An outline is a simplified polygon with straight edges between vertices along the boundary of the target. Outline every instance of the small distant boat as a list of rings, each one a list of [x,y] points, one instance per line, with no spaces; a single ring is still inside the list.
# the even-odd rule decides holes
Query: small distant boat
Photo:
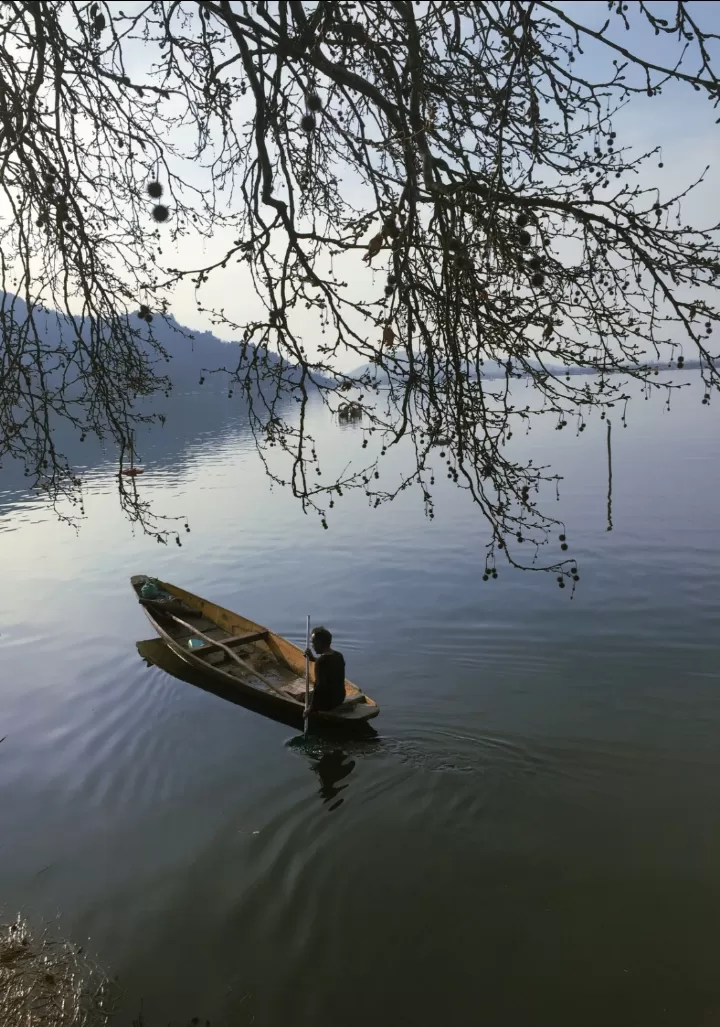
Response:
[[[283,637],[256,623],[173,585],[144,575],[131,577],[132,587],[150,622],[161,638],[177,655],[210,680],[232,687],[267,706],[268,710],[294,716],[300,724],[303,718],[305,691],[305,659],[303,651]],[[345,680],[345,702],[331,710],[312,715],[325,722],[358,724],[378,716],[379,707],[353,683]],[[314,678],[314,666],[310,664],[311,683]]]
[[[364,414],[364,410],[361,404],[357,402],[352,401],[341,403],[338,409],[338,418],[341,422],[345,422],[349,421],[353,422],[362,420]]]

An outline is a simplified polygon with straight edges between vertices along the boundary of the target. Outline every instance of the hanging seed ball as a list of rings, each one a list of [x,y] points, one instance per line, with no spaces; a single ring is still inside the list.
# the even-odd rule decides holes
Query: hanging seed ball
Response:
[[[153,209],[152,215],[155,221],[161,223],[166,221],[169,216],[169,210],[167,206],[158,203]]]
[[[524,228],[528,224],[530,219],[526,213],[519,213],[516,218],[516,223],[520,228]]]
[[[682,369],[684,366],[684,356],[679,356],[677,362],[678,369]]]
[[[314,132],[316,128],[316,120],[313,114],[307,113],[302,118],[300,123],[303,130],[308,133]]]
[[[306,100],[307,106],[310,111],[319,112],[322,110],[323,106],[321,98],[315,93],[308,93]]]
[[[566,535],[564,534],[560,534],[559,537],[559,541],[561,542],[565,542],[566,540]]]
[[[521,230],[518,235],[518,240],[521,246],[526,247],[530,245],[531,241],[531,237],[530,233],[525,230]]]
[[[545,282],[545,276],[540,272],[536,272],[532,277],[531,281],[533,286],[539,288],[543,286]]]
[[[561,546],[561,550],[564,551],[568,551],[568,547],[569,548],[567,543],[563,543]]]
[[[563,589],[567,586],[566,585],[564,580],[559,583],[559,587],[562,589]]]
[[[147,186],[147,193],[151,198],[158,199],[162,196],[163,192],[163,186],[157,181],[150,181]]]
[[[528,262],[529,266],[533,271],[537,271],[541,269],[542,265],[542,260],[539,256],[535,256]]]
[[[485,582],[489,581],[489,576],[487,573],[483,575],[482,580]]]

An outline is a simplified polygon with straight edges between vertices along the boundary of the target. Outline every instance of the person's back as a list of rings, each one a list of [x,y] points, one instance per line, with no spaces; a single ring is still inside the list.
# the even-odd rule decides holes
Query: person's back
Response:
[[[312,695],[309,712],[318,712],[331,709],[341,704],[345,698],[345,663],[343,655],[331,648],[332,636],[328,630],[319,626],[312,632],[312,645],[318,655],[315,661],[315,685]]]

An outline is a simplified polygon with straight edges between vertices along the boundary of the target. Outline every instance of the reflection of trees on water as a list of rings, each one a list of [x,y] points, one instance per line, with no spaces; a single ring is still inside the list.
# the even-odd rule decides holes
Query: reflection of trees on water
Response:
[[[134,448],[135,463],[154,469],[180,474],[187,470],[199,448],[210,439],[222,442],[247,435],[249,429],[247,401],[242,397],[228,398],[225,394],[199,392],[175,394],[164,400],[154,399],[151,408],[165,417],[165,424],[142,425],[136,429]],[[99,475],[116,474],[118,467],[118,454],[91,434],[82,442],[79,433],[73,432],[65,420],[59,420],[53,428],[53,443],[65,456],[81,480],[85,482]],[[26,476],[21,461],[6,459],[0,469],[0,493],[22,492],[25,496],[32,492],[32,481]],[[126,480],[125,488],[131,487]]]

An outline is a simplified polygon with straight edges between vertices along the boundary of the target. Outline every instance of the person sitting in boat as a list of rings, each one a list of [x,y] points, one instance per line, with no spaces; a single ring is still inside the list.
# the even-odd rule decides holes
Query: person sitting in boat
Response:
[[[314,629],[311,636],[311,642],[317,656],[316,658],[310,650],[306,650],[306,656],[315,663],[315,685],[311,695],[309,713],[319,712],[331,709],[341,704],[345,698],[345,663],[343,655],[331,648],[332,634],[327,628],[319,626]]]

